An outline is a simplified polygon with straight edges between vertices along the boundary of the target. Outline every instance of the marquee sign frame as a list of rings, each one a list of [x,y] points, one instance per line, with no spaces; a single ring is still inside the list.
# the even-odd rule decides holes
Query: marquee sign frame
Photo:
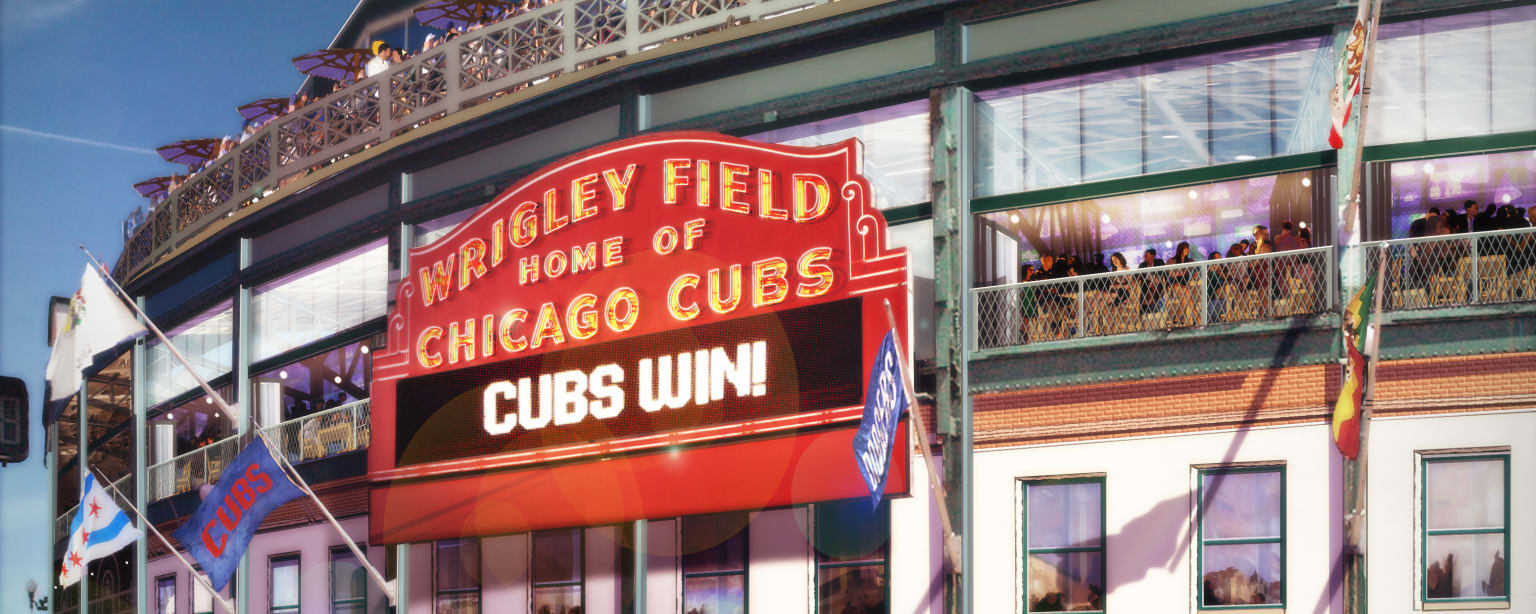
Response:
[[[371,542],[397,543],[787,505],[867,495],[850,446],[862,412],[863,386],[886,327],[885,301],[896,311],[897,333],[909,348],[907,252],[887,246],[887,228],[862,174],[862,145],[855,139],[820,147],[772,145],[705,132],[670,132],[618,141],[564,158],[515,183],[446,235],[412,251],[387,322],[387,347],[374,353],[369,464]],[[832,406],[751,406],[714,370],[715,398],[704,393],[706,347],[699,350],[699,400],[747,408],[740,419],[455,457],[450,449],[421,454],[422,441],[443,447],[467,415],[421,405],[423,383],[498,369],[530,357],[558,365],[568,356],[598,354],[712,326],[720,329],[759,315],[792,320],[797,310],[841,301],[856,304],[859,369],[855,395]],[[499,382],[484,389],[485,429],[577,428],[608,413],[594,396],[601,383],[594,369],[587,397],[562,405],[557,387],[552,424],[547,396],[530,412],[532,389]],[[907,493],[909,445],[894,445],[887,494]],[[769,391],[811,380],[783,379],[787,365],[767,361]],[[744,343],[714,350],[716,362],[735,348],[738,367],[751,343]],[[628,388],[618,406],[639,415]],[[686,357],[678,354],[679,389],[685,385]],[[470,393],[461,393],[441,406],[465,406]],[[634,373],[615,375],[633,387]],[[589,385],[565,383],[566,393]],[[549,389],[548,377],[532,380]]]

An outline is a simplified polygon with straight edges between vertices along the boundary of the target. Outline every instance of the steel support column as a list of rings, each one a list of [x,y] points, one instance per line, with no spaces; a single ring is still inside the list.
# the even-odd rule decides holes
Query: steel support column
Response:
[[[633,538],[632,542],[634,575],[634,584],[633,597],[634,607],[633,614],[642,614],[646,612],[647,597],[648,555],[648,520],[642,519],[633,522]]]
[[[236,420],[238,434],[244,435],[250,432],[253,424],[253,413],[255,406],[251,399],[250,374],[251,342],[251,291],[243,282],[237,285],[234,312],[235,320],[234,365],[234,386],[236,405],[239,415],[230,417]],[[236,614],[246,614],[250,613],[250,564],[248,552],[242,554],[236,573],[234,586]],[[251,238],[240,238],[237,250],[237,270],[242,271],[252,263]]]
[[[148,445],[145,397],[145,340],[141,338],[134,342],[131,351],[131,405],[134,423],[133,432],[134,451],[133,492],[134,504],[138,510],[147,510],[147,449]],[[137,612],[151,612],[148,597],[152,582],[148,576],[147,564],[148,542],[151,532],[142,526],[141,536],[135,541],[134,554],[134,566],[136,590],[135,607]],[[143,297],[135,299],[142,309],[144,303]]]
[[[77,469],[79,473],[80,492],[82,501],[85,492],[86,480],[89,474],[88,451],[88,442],[90,438],[88,418],[89,380],[82,377],[77,402],[78,429],[77,436]],[[78,614],[88,614],[90,571],[90,562],[87,561],[78,582],[79,590],[79,603],[77,609]],[[69,554],[69,545],[66,541],[65,557]],[[53,606],[56,610],[58,605]]]
[[[966,332],[971,268],[969,247],[972,224],[968,209],[970,187],[967,144],[970,130],[971,93],[963,87],[953,86],[935,90],[930,95],[933,217],[936,289],[935,294],[937,428],[942,444],[944,481],[949,497],[945,504],[962,541],[960,574],[946,574],[945,591],[946,613],[968,613],[972,611],[972,580],[971,453],[972,439],[967,367],[970,341]]]

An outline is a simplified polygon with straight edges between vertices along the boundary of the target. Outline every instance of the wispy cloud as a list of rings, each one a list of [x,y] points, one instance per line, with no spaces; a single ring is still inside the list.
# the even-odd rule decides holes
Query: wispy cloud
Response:
[[[0,132],[4,132],[88,146],[156,156],[157,152],[150,148],[135,147],[47,132],[14,126],[0,124]]]
[[[0,0],[0,14],[4,14],[4,19],[0,21],[0,40],[7,42],[15,42],[32,33],[45,30],[73,16],[88,6],[90,0]]]

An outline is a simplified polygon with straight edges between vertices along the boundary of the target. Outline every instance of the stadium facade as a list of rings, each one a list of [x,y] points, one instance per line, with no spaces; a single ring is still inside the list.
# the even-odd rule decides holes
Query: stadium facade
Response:
[[[1342,612],[1345,469],[1328,424],[1343,379],[1340,311],[1364,277],[1384,263],[1381,344],[1366,462],[1368,604],[1374,611],[1535,609],[1528,566],[1536,541],[1536,231],[1515,216],[1536,209],[1536,5],[1472,0],[1384,1],[1365,125],[1360,202],[1336,204],[1357,160],[1328,146],[1329,90],[1356,8],[1326,0],[1036,1],[558,0],[427,48],[409,2],[363,0],[330,45],[342,49],[384,39],[413,57],[333,92],[319,79],[304,85],[321,99],[269,122],[132,221],[113,274],[242,416],[221,413],[156,340],[142,342],[96,375],[48,432],[57,563],[86,463],[126,492],[165,533],[180,526],[254,429],[263,428],[399,592],[408,612],[943,612],[946,578],[940,513],[919,446],[940,457],[974,612],[1248,610]],[[596,399],[544,426],[528,404],[545,368],[517,357],[520,326],[539,344],[539,304],[557,304],[568,348],[538,352],[596,395],[604,362],[693,356],[738,368],[764,339],[771,375],[703,388],[677,421],[605,422]],[[387,612],[391,606],[314,507],[297,499],[267,517],[228,593],[245,612]],[[892,301],[931,440],[900,431],[884,502],[872,507],[849,450],[884,317],[878,301]],[[153,537],[96,563],[82,587],[53,590],[58,612],[210,612],[217,606]],[[686,176],[685,204],[712,217],[700,251],[633,268],[600,269],[608,237],[629,257],[663,251],[658,224],[687,239],[687,214],[667,219],[663,172]],[[698,323],[597,345],[634,322],[624,283],[657,310],[683,270],[693,271]],[[810,152],[845,156],[826,195],[851,215],[830,234],[815,219],[818,186],[790,179]],[[517,206],[584,192],[602,206],[587,220],[518,216]],[[823,290],[815,282],[817,240],[853,275]],[[1102,273],[1094,254],[1124,254],[1133,268],[1148,248],[1164,266]],[[1065,254],[1078,275],[1040,278],[1019,265]],[[642,179],[630,204],[650,226],[619,214],[628,163]],[[1257,225],[1280,237],[1273,253],[1242,254]],[[515,230],[528,218],[559,244],[519,245]],[[733,184],[743,186],[753,223],[732,224]],[[776,303],[770,262],[782,255],[788,298]],[[788,221],[757,200],[774,180]],[[707,401],[755,395],[763,399],[711,413]],[[739,271],[734,301],[712,292]],[[1171,261],[1186,241],[1194,261]],[[565,311],[590,292],[589,311]],[[1494,214],[1463,214],[1467,200]]]

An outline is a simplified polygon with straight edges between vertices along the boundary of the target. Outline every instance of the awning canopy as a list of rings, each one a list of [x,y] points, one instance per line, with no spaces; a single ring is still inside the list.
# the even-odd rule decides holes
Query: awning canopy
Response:
[[[484,21],[508,11],[513,11],[519,8],[519,4],[496,0],[439,0],[422,6],[414,10],[414,14],[419,22],[425,25],[447,31],[452,26],[466,28],[471,24]]]
[[[164,197],[167,193],[170,185],[173,181],[186,179],[184,175],[172,175],[168,176],[157,177],[142,181],[133,185],[134,190],[143,197],[152,198],[157,198]]]
[[[288,98],[265,98],[248,103],[237,108],[237,110],[246,120],[254,122],[263,122],[286,112],[289,102]]]
[[[214,138],[184,140],[157,148],[157,152],[168,162],[193,166],[203,163],[211,159],[217,154],[220,140]]]
[[[368,49],[323,49],[292,58],[293,65],[301,72],[311,76],[346,82],[354,80],[357,73],[373,54]]]

